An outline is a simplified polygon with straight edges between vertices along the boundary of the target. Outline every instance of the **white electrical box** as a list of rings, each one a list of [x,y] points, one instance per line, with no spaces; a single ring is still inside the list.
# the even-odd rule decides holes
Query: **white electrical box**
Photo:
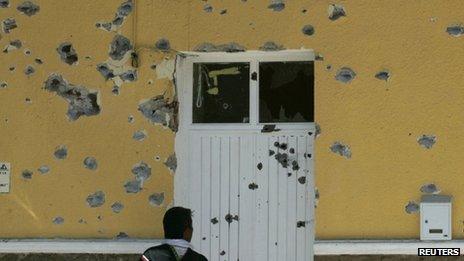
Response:
[[[421,228],[420,239],[423,240],[452,240],[451,219],[451,197],[444,195],[425,195],[421,197],[420,210],[420,230]]]

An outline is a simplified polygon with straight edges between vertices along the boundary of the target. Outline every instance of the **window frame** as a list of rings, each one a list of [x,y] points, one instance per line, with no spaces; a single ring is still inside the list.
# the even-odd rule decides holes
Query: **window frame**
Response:
[[[266,125],[275,124],[276,128],[288,130],[297,130],[315,126],[314,122],[265,123],[259,123],[259,62],[292,62],[309,61],[315,62],[315,55],[313,50],[306,49],[300,50],[264,51],[251,51],[231,53],[219,52],[202,53],[200,52],[184,52],[178,55],[176,73],[183,77],[179,78],[176,77],[177,89],[179,95],[180,107],[179,120],[187,129],[196,130],[260,130]],[[240,63],[242,62],[250,64],[250,76],[249,123],[193,123],[193,63]],[[253,72],[257,72],[257,81],[251,80],[251,76]]]

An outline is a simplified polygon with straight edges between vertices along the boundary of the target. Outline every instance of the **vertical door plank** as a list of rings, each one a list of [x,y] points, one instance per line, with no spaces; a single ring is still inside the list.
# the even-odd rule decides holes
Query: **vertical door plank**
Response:
[[[219,216],[220,224],[220,247],[219,249],[220,253],[220,257],[219,259],[224,261],[229,260],[229,227],[230,223],[226,220],[226,216],[230,213],[229,207],[229,203],[230,175],[230,143],[229,145],[230,138],[227,136],[221,137],[220,152],[220,160],[221,164],[220,175],[220,218]]]
[[[221,147],[220,138],[216,136],[211,138],[212,142],[211,147],[211,188],[210,186],[211,194],[211,217],[210,221],[211,225],[211,230],[210,234],[211,240],[211,258],[208,260],[214,261],[219,261],[220,249],[219,235],[220,233],[220,222],[222,221],[220,215],[221,193],[221,182],[220,184],[221,174],[220,172],[221,168],[221,163],[220,159]]]
[[[238,257],[239,243],[239,236],[238,238],[239,230],[239,223],[238,219],[239,209],[239,186],[240,178],[239,171],[241,163],[240,162],[240,153],[239,136],[232,136],[230,139],[230,189],[229,200],[230,198],[230,213],[235,217],[230,225],[229,236],[229,260],[233,261],[237,261]]]
[[[269,218],[268,223],[268,231],[269,235],[268,240],[268,250],[269,254],[268,261],[275,261],[279,260],[277,255],[278,241],[278,193],[279,171],[279,166],[277,161],[275,157],[278,149],[274,145],[275,142],[278,142],[278,137],[272,135],[269,139],[269,146],[267,154],[268,160],[268,175],[269,179],[268,184],[268,193],[269,203],[268,214]]]
[[[281,164],[279,164],[278,169],[278,223],[278,260],[287,260],[287,191],[288,167],[285,167]],[[288,144],[287,136],[280,136],[278,141],[280,145],[284,144]],[[288,155],[288,151],[283,149],[279,149],[278,152],[282,155]]]
[[[254,191],[256,195],[256,203],[255,207],[256,211],[255,236],[255,260],[268,260],[268,146],[268,135],[262,135],[258,134],[256,138],[257,139],[256,152],[256,159],[254,162],[254,169],[257,187]]]
[[[307,150],[306,145],[306,137],[299,135],[297,145],[297,157],[299,165],[299,169],[296,173],[297,177],[297,211],[296,216],[297,222],[304,222],[304,227],[300,226],[297,226],[296,245],[296,261],[306,261],[307,259],[305,256],[305,248],[310,248],[306,244],[305,237],[305,233],[308,231],[304,228],[309,225],[306,219],[306,210],[310,207],[308,202],[306,200],[306,178],[307,163],[305,158],[305,154]]]
[[[297,198],[296,196],[297,192],[297,171],[296,171],[298,163],[297,152],[297,137],[291,134],[288,138],[288,148],[287,148],[289,160],[288,173],[292,173],[287,179],[287,242],[286,240],[287,248],[287,260],[296,260],[296,236],[297,222],[296,218]]]
[[[315,226],[314,222],[315,218],[314,213],[314,202],[315,193],[314,189],[315,185],[314,179],[313,158],[313,150],[314,138],[314,134],[306,137],[306,149],[307,151],[306,164],[308,172],[306,174],[306,204],[309,206],[306,210],[306,219],[308,222],[306,228],[305,226],[306,232],[305,234],[306,238],[306,254],[307,260],[313,260],[313,250],[315,230]]]
[[[192,199],[190,200],[191,204],[191,209],[194,214],[192,218],[194,231],[192,238],[192,242],[193,246],[197,249],[201,249],[201,233],[202,235],[201,222],[202,218],[201,214],[202,208],[201,210],[202,195],[201,191],[203,191],[202,186],[202,177],[203,173],[202,166],[202,137],[198,135],[194,135],[197,133],[192,133],[189,140],[190,146],[189,161],[192,165],[191,166],[191,172],[188,174],[191,175],[191,183],[189,184],[191,192],[195,191],[198,193],[191,193]]]
[[[201,145],[202,157],[201,161],[202,167],[202,188],[201,192],[202,196],[201,209],[201,224],[202,222],[201,231],[201,252],[210,260],[211,254],[211,246],[210,231],[211,227],[210,223],[211,215],[210,216],[211,210],[211,171],[211,138],[205,135],[202,139]]]

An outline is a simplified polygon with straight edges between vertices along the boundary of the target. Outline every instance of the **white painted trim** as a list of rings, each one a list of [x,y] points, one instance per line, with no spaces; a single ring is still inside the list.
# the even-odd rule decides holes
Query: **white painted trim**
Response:
[[[152,240],[135,240],[130,239],[118,240],[59,240],[33,239],[17,239],[7,240],[0,240],[0,253],[62,253],[97,254],[141,254],[150,247],[161,244],[162,240],[158,239]]]
[[[314,246],[315,255],[417,255],[418,251],[418,248],[460,248],[462,254],[464,250],[464,240],[438,241],[403,240],[316,240]]]
[[[16,239],[8,240],[4,239],[0,241],[0,253],[78,253],[101,254],[140,254],[148,248],[162,243],[162,239],[146,240],[138,240],[134,239],[120,240],[63,240],[29,239]],[[462,254],[464,251],[464,240],[438,241],[402,240],[316,240],[314,246],[315,255],[417,255],[417,249],[426,247],[455,248],[460,248]]]

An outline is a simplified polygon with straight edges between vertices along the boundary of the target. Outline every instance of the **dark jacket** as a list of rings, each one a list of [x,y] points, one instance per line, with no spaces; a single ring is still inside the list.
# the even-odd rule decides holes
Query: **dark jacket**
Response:
[[[152,247],[146,250],[140,260],[141,261],[207,261],[207,259],[202,255],[196,252],[190,248],[188,248],[184,256],[180,258],[174,248],[170,245],[166,244],[163,244],[158,246]]]

